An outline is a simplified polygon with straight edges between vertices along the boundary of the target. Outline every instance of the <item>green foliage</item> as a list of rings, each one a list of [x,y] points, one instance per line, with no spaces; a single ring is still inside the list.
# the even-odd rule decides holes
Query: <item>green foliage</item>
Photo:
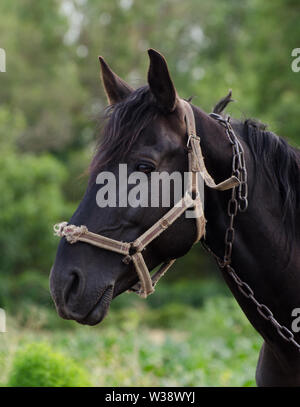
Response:
[[[11,111],[8,107],[0,106],[0,146],[2,155],[9,153],[9,150],[13,150],[15,146],[16,141],[20,135],[24,130],[26,126],[26,121],[24,116],[22,112],[18,110]]]
[[[146,302],[117,309],[113,306],[104,323],[97,327],[81,327],[69,321],[63,321],[65,328],[61,330],[61,319],[56,315],[58,325],[53,325],[54,310],[39,308],[38,312],[29,311],[27,324],[20,326],[11,315],[8,319],[8,330],[0,344],[0,361],[2,368],[0,375],[0,383],[5,384],[9,374],[9,385],[66,385],[64,369],[74,365],[69,359],[70,354],[80,366],[89,370],[93,386],[255,386],[255,368],[262,340],[249,323],[236,303],[232,298],[219,296],[206,300],[203,307],[197,308],[177,303],[165,304],[161,310],[148,307]],[[53,358],[53,351],[43,345],[35,345],[37,340],[49,343],[58,351],[65,355],[61,364],[62,356]],[[24,347],[24,338],[32,345]],[[87,383],[75,375],[81,385]],[[36,318],[44,319],[39,326]],[[48,326],[51,318],[53,326]],[[68,385],[75,385],[67,381]]]
[[[19,153],[14,142],[18,135],[23,129],[26,124],[23,115],[19,112],[13,112],[3,107],[0,110],[0,188],[1,192],[0,209],[0,298],[1,307],[9,302],[14,303],[24,295],[29,300],[45,303],[49,300],[48,287],[46,296],[46,287],[45,282],[41,286],[39,274],[44,272],[48,273],[56,250],[57,242],[51,231],[52,226],[58,220],[68,216],[69,207],[64,200],[61,190],[62,185],[66,178],[65,168],[55,158],[48,154],[37,156],[30,153],[23,154]]]
[[[81,86],[78,79],[78,68],[73,61],[75,49],[64,43],[64,36],[68,28],[68,22],[65,16],[60,12],[61,2],[57,0],[46,0],[38,3],[33,0],[25,0],[17,4],[8,0],[2,0],[0,6],[0,29],[1,47],[7,51],[7,72],[0,76],[0,83],[1,89],[0,102],[12,108],[22,111],[27,121],[27,126],[19,137],[19,144],[24,150],[37,152],[46,151],[58,151],[70,144],[76,130],[76,123],[80,125],[81,111],[83,107],[85,91]]]
[[[203,305],[205,301],[211,297],[222,295],[222,296],[229,295],[229,290],[222,280],[217,278],[206,278],[196,279],[192,276],[190,280],[180,277],[180,270],[177,270],[177,279],[173,282],[170,274],[166,275],[156,288],[155,293],[147,298],[147,304],[150,308],[157,309],[159,314],[164,307],[171,303],[183,304],[189,307],[199,307]],[[144,300],[132,294],[118,296],[112,303],[113,308],[120,311],[124,308],[139,306],[144,303]],[[169,273],[173,273],[172,269]]]
[[[11,307],[15,309],[21,305],[21,299],[24,299],[22,304],[24,307],[24,303],[33,304],[40,306],[49,306],[51,299],[49,293],[49,279],[47,274],[43,274],[35,270],[28,270],[18,275],[18,284],[13,284],[9,292],[10,293],[9,297],[19,299],[18,303],[13,307]],[[12,306],[11,301],[8,305]]]
[[[0,188],[1,192],[0,209],[0,262],[1,278],[5,278],[6,272],[11,278],[15,275],[20,275],[26,271],[34,269],[39,273],[49,271],[56,248],[56,241],[51,232],[52,225],[63,217],[68,216],[69,207],[65,202],[61,191],[61,187],[66,178],[66,170],[50,153],[36,156],[31,153],[22,154],[18,151],[14,142],[18,133],[22,131],[26,124],[23,116],[19,111],[13,112],[3,107],[0,110]],[[0,299],[3,304],[3,294],[2,289],[7,290],[6,287],[0,289]],[[13,296],[13,292],[6,292],[6,296]]]
[[[50,154],[37,157],[30,154],[22,155],[12,152],[8,154],[3,154],[0,163],[0,189],[2,194],[0,204],[0,228],[1,232],[0,239],[0,272],[19,273],[27,269],[35,268],[43,271],[50,268],[51,260],[57,243],[51,232],[52,225],[64,215],[67,215],[67,208],[64,203],[60,187],[65,177],[65,170]]]
[[[21,347],[15,356],[11,372],[8,383],[9,386],[18,387],[88,387],[90,384],[87,373],[69,358],[62,354],[54,351],[50,346],[44,343],[31,343],[31,344]]]

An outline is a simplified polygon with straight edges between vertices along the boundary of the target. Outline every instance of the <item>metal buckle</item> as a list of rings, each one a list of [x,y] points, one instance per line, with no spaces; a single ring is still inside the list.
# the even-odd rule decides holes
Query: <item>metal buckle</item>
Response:
[[[210,115],[209,116],[217,120],[224,121],[224,118],[219,114],[212,112],[208,114]]]

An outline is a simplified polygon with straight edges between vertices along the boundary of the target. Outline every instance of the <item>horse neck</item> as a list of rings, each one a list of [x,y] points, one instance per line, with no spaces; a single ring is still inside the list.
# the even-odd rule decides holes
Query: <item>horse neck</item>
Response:
[[[244,129],[244,123],[234,122],[233,127],[237,137],[244,148],[246,165],[248,174],[249,200],[248,210],[244,213],[238,213],[235,220],[235,226],[238,230],[238,235],[234,245],[237,246],[241,245],[243,240],[250,242],[250,249],[257,258],[261,257],[261,248],[256,244],[260,239],[264,244],[264,251],[270,255],[270,266],[274,268],[274,250],[278,250],[284,246],[285,235],[286,231],[282,229],[282,212],[279,193],[273,190],[273,185],[261,174],[257,176],[252,155],[242,136]],[[199,136],[206,167],[216,182],[220,182],[232,175],[232,147],[225,130],[222,125],[198,108],[193,106],[196,124],[197,134]],[[229,222],[227,211],[228,202],[231,197],[231,191],[218,192],[205,186],[205,213],[207,220],[207,239],[219,256],[222,256],[224,249],[224,238]],[[280,257],[282,261],[277,262],[279,267],[286,263],[286,259],[283,253]],[[251,250],[251,241],[254,245]]]
[[[300,270],[299,239],[288,244],[287,232],[283,226],[281,204],[279,194],[262,174],[258,177],[254,170],[255,166],[250,151],[237,130],[236,135],[244,146],[248,178],[249,194],[248,198],[249,204],[246,213],[238,213],[234,221],[235,237],[232,254],[232,265],[239,277],[251,287],[257,299],[268,306],[279,321],[290,328],[290,317],[292,310],[298,306],[300,285],[300,280],[297,276],[296,270]],[[225,247],[224,238],[229,224],[229,217],[227,213],[227,205],[230,198],[231,191],[218,192],[206,187],[205,192],[205,215],[207,220],[206,237],[206,243],[215,254],[223,259]],[[230,175],[232,156],[228,151],[225,137],[213,127],[210,122],[203,119],[199,125],[203,154],[210,171],[220,181]],[[237,285],[224,269],[222,273],[227,284],[251,323],[272,346],[274,352],[281,355],[281,344],[273,327],[262,319],[251,302],[238,289]],[[282,292],[286,292],[284,299]]]
[[[266,269],[266,257],[268,257],[268,267],[274,274],[274,268],[281,271],[294,263],[295,245],[288,248],[287,239],[287,233],[282,223],[282,211],[279,193],[274,188],[263,174],[257,176],[252,155],[241,134],[244,130],[244,123],[234,122],[235,133],[244,148],[247,171],[248,171],[249,207],[245,213],[238,213],[235,220],[235,227],[237,234],[234,244],[235,249],[233,258],[239,267],[244,268],[245,258],[244,253],[246,249],[256,259],[257,267]],[[200,138],[203,155],[208,170],[218,183],[232,175],[232,148],[223,126],[198,108],[193,106],[196,124],[197,134]],[[227,212],[227,207],[232,191],[217,192],[205,187],[205,213],[207,220],[207,241],[221,258],[224,251],[224,236],[229,223],[229,218]],[[238,247],[240,247],[241,257],[239,254]]]

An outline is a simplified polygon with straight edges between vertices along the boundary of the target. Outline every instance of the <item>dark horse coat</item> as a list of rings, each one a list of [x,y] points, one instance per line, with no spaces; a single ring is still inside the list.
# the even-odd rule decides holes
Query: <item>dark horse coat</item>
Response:
[[[248,180],[248,210],[244,213],[238,213],[235,220],[235,237],[232,254],[232,265],[240,278],[251,287],[258,302],[264,304],[271,310],[276,321],[290,330],[293,319],[292,311],[300,306],[300,213],[299,209],[300,193],[300,153],[283,139],[265,129],[264,125],[252,120],[231,122],[235,132],[244,149]],[[99,208],[96,203],[97,186],[94,179],[102,169],[117,175],[118,163],[127,163],[129,173],[138,170],[147,173],[152,171],[187,172],[186,129],[176,90],[170,77],[165,59],[157,51],[149,50],[150,62],[148,85],[135,90],[114,74],[101,57],[102,77],[110,105],[107,122],[100,146],[90,167],[90,180],[85,196],[69,222],[78,225],[86,225],[90,231],[115,239],[130,242],[154,224],[169,208],[156,208]],[[106,314],[112,299],[125,291],[138,281],[133,266],[122,263],[120,255],[79,242],[71,246],[63,238],[59,245],[55,262],[51,274],[51,292],[59,313],[62,317],[93,325],[101,321]],[[283,338],[273,324],[271,315],[266,319],[258,312],[257,305],[243,294],[234,280],[222,269],[225,280],[251,323],[264,339],[257,368],[257,384],[264,386],[285,385],[300,386],[300,353],[294,343]],[[205,162],[209,171],[218,183],[232,174],[232,150],[223,126],[197,107],[192,105]],[[196,230],[194,220],[181,216],[168,230],[150,244],[143,256],[150,270],[167,259],[184,256],[194,243]],[[219,257],[224,256],[224,237],[228,222],[227,207],[231,191],[220,192],[205,188],[205,214],[207,221],[205,244]],[[229,101],[230,95],[219,103],[216,110],[220,113]],[[295,341],[300,342],[300,335],[295,333]]]

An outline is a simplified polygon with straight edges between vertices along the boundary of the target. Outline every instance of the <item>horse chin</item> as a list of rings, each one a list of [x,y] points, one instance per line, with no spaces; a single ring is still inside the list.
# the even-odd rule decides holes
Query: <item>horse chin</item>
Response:
[[[90,312],[82,319],[74,319],[80,324],[93,326],[98,324],[104,319],[107,314],[108,313],[113,294],[113,288],[112,286],[107,288],[96,304]]]

